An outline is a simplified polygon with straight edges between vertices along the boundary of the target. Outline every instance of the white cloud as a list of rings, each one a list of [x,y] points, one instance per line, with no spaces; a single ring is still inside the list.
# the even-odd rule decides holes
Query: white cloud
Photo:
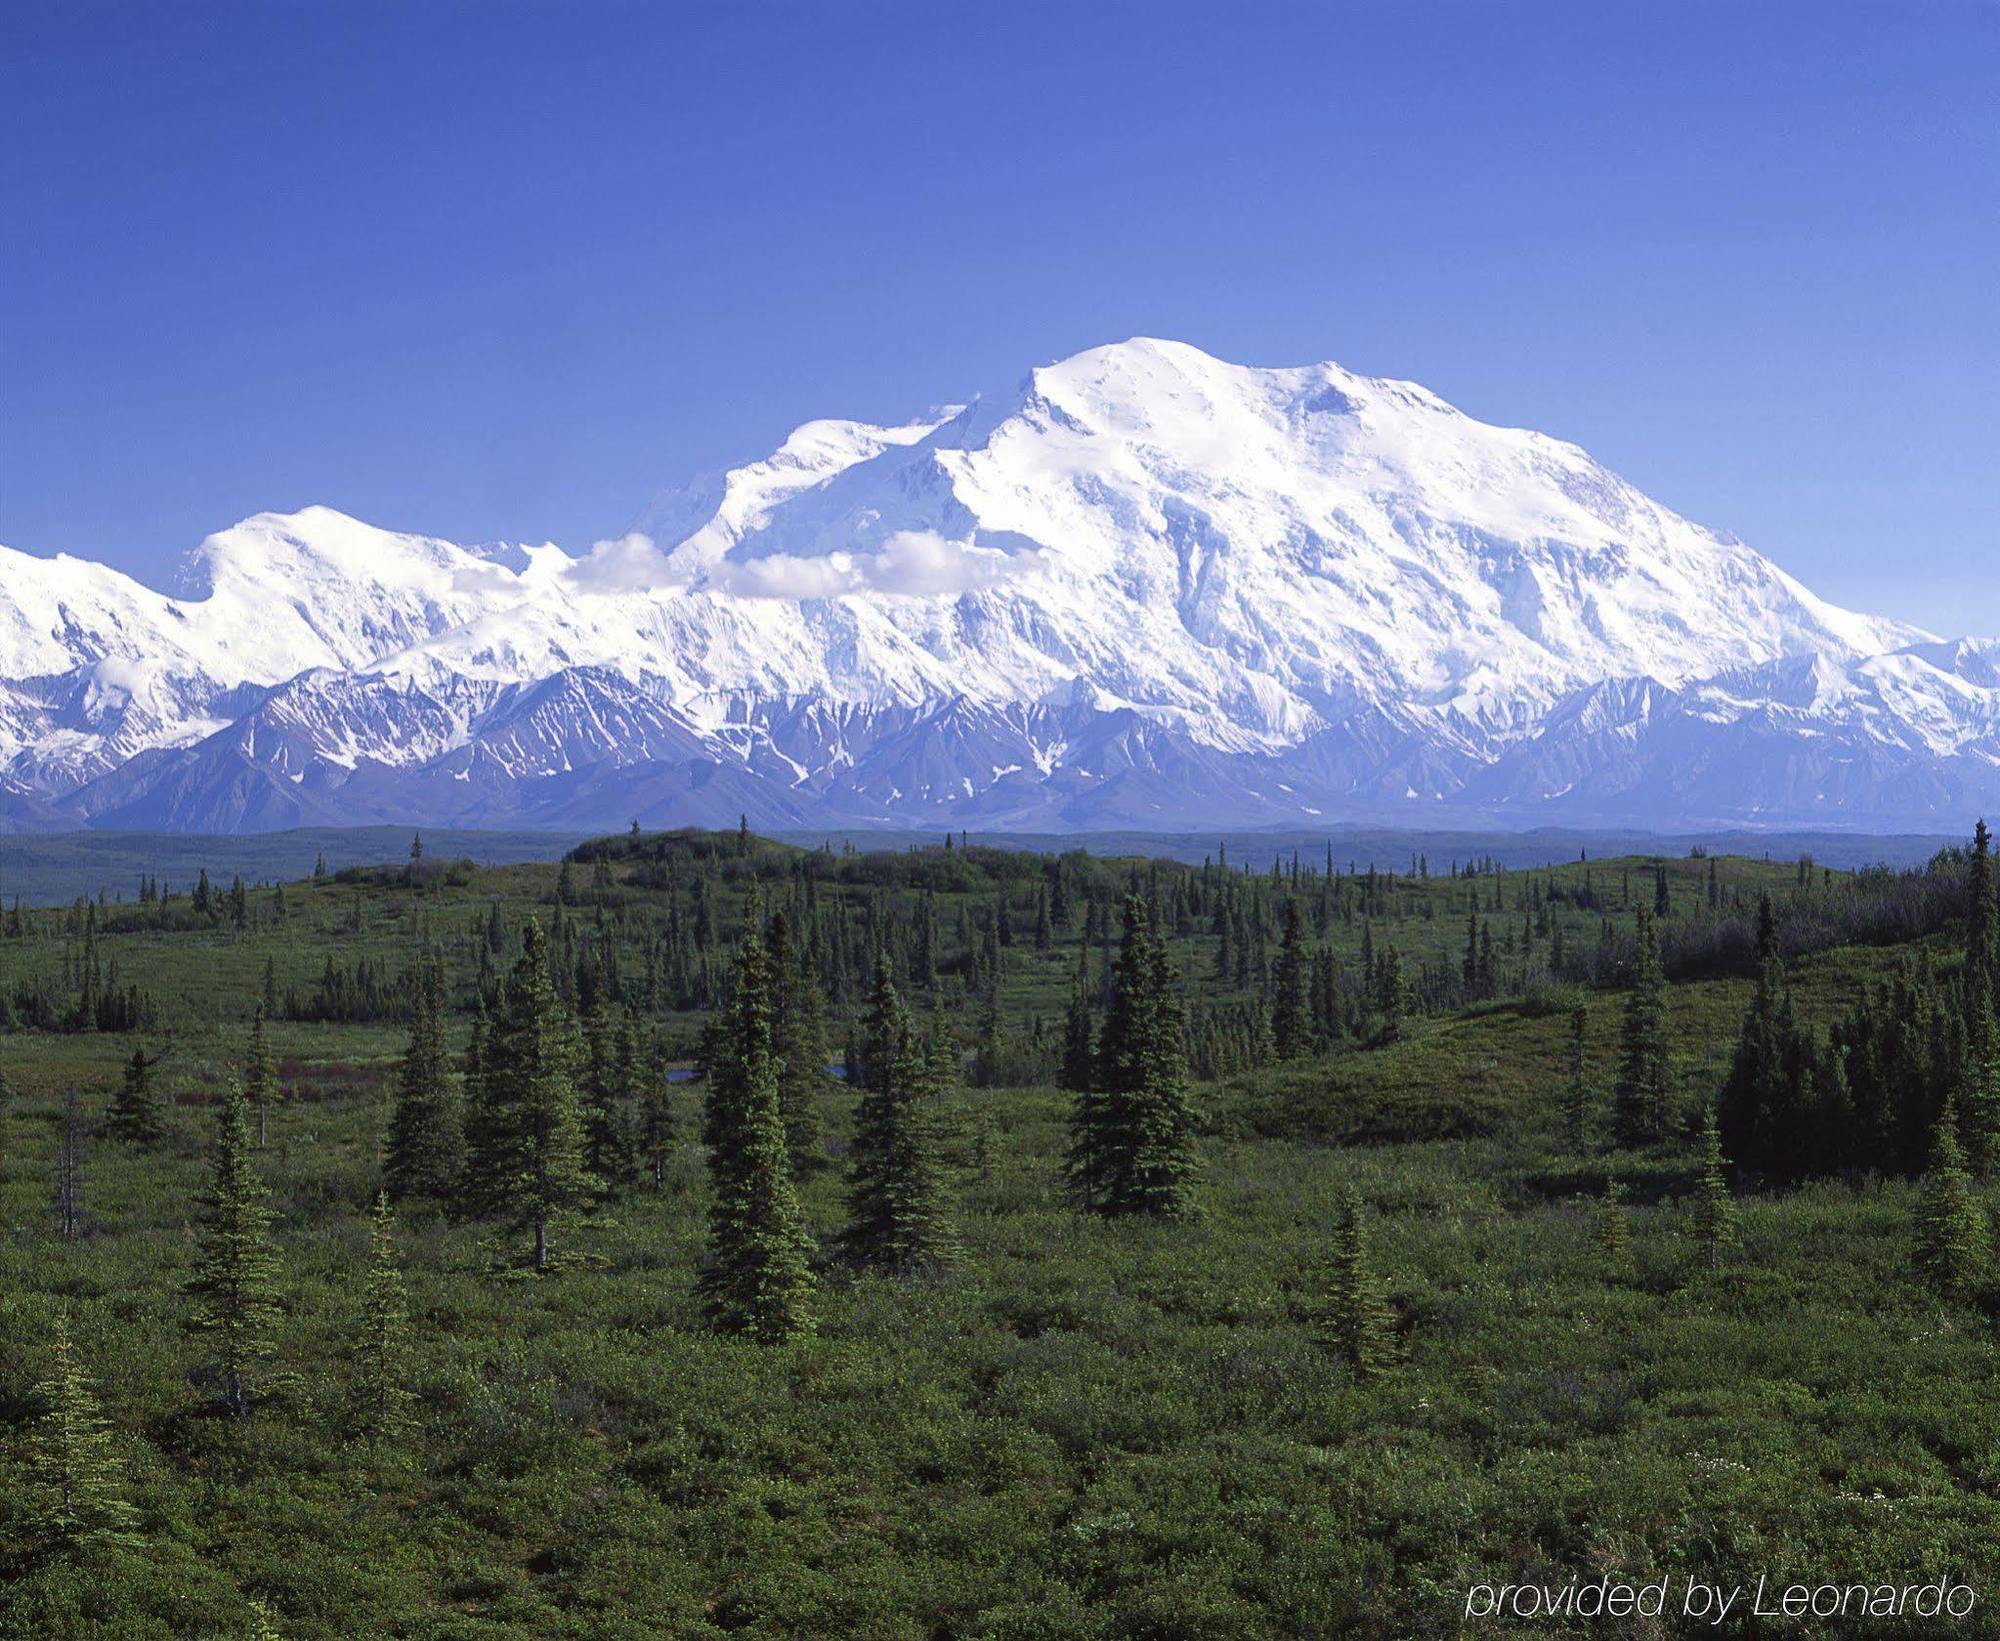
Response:
[[[694,586],[744,598],[821,599],[852,595],[943,597],[979,590],[1039,569],[1042,554],[1032,549],[1010,552],[952,540],[930,531],[910,530],[893,533],[880,546],[865,552],[838,551],[818,556],[770,554],[744,559],[722,558],[691,583],[689,569],[658,549],[652,537],[638,532],[599,542],[565,568],[563,575],[579,593],[609,595]]]
[[[632,531],[622,537],[596,542],[588,553],[573,562],[566,574],[581,592],[607,594],[638,592],[674,583],[666,556],[659,551],[650,535]]]
[[[838,552],[815,558],[775,555],[717,565],[709,584],[737,596],[803,599],[859,594],[926,597],[957,596],[1032,572],[1040,565],[1040,554],[1030,551],[1011,553],[951,540],[930,531],[900,531],[889,537],[879,549],[865,553]]]

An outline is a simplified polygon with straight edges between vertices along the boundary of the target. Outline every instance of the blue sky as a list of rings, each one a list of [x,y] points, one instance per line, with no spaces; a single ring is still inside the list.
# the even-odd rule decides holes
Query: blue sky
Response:
[[[1421,381],[1476,415],[1571,437],[1672,507],[1744,537],[1831,598],[1949,630],[2000,631],[2000,476],[1993,410],[2000,344],[2000,3],[1269,5],[513,4],[7,5],[0,26],[0,542],[104,558],[159,583],[201,535],[254,511],[324,502],[393,528],[580,545],[623,528],[659,486],[768,451],[796,421],[828,413],[887,419],[1014,381],[1031,365],[1128,334],[1168,334],[1251,364],[1323,359]]]

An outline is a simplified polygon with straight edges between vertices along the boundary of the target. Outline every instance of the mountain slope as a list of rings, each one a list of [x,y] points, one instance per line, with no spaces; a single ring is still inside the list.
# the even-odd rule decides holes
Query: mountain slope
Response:
[[[2000,798],[2000,650],[1832,607],[1744,545],[1679,518],[1561,440],[1475,421],[1414,384],[1361,377],[1329,364],[1271,371],[1230,365],[1180,343],[1136,339],[1035,370],[1010,390],[897,427],[808,422],[769,458],[655,499],[628,535],[576,556],[553,546],[481,549],[376,529],[324,508],[253,518],[202,543],[172,598],[87,562],[0,552],[0,786],[17,814],[99,824],[221,829],[346,820],[591,825],[707,818],[723,803],[775,824],[1232,825],[1456,813],[1519,820],[1929,823]]]

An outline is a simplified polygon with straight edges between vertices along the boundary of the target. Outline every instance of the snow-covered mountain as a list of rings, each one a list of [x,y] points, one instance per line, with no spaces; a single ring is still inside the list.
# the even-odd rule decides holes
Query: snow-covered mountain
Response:
[[[703,822],[1175,828],[1353,819],[1931,825],[2000,800],[2000,643],[1954,642],[1826,604],[1750,548],[1679,518],[1561,440],[1473,421],[1418,386],[1316,365],[1278,371],[1231,366],[1180,343],[1138,339],[1035,370],[1014,389],[896,427],[812,421],[767,459],[656,497],[626,536],[574,556],[554,546],[478,548],[380,530],[324,508],[254,517],[200,544],[171,597],[93,563],[0,550],[0,812],[14,824],[235,830],[318,823],[622,825]]]

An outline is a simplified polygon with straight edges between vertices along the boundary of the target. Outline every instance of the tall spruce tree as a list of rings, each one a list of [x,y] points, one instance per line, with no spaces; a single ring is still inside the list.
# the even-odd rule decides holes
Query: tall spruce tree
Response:
[[[732,996],[709,1062],[704,1126],[712,1191],[707,1257],[697,1285],[705,1315],[715,1329],[773,1344],[814,1329],[812,1248],[787,1158],[776,1071],[771,1050],[771,976],[761,934],[753,919],[737,959]]]
[[[1719,1270],[1724,1250],[1735,1245],[1738,1239],[1737,1210],[1726,1175],[1720,1128],[1716,1113],[1711,1109],[1705,1120],[1702,1137],[1702,1167],[1697,1186],[1694,1226],[1704,1248],[1711,1273]]]
[[[639,1092],[637,1135],[638,1152],[654,1191],[664,1190],[666,1172],[677,1138],[671,1081],[668,1077],[664,1046],[656,1039]]]
[[[266,1145],[268,1114],[281,1097],[281,1086],[267,1046],[265,1009],[261,999],[255,1006],[244,1071],[244,1091],[250,1107],[254,1111],[256,1127],[256,1148],[261,1149]]]
[[[1080,949],[1078,966],[1065,1016],[1061,1075],[1063,1088],[1075,1094],[1087,1092],[1096,1081],[1097,1055],[1095,1027],[1090,998],[1090,983],[1088,971],[1088,945]]]
[[[1984,1278],[1991,1258],[1990,1229],[1984,1210],[1976,1199],[1958,1137],[1956,1108],[1947,1103],[1936,1124],[1930,1167],[1923,1180],[1917,1215],[1916,1257],[1919,1267],[1941,1293],[1951,1298],[1966,1298]]]
[[[796,942],[789,917],[782,909],[770,919],[768,957],[774,988],[773,1053],[778,1065],[779,1092],[789,1160],[795,1176],[803,1177],[823,1160],[819,1100],[827,1080],[828,1049],[823,1000],[806,951]]]
[[[521,954],[508,978],[502,1008],[487,1034],[480,1073],[482,1108],[469,1167],[482,1178],[481,1197],[487,1208],[517,1229],[531,1231],[533,1268],[544,1271],[550,1262],[550,1232],[557,1221],[582,1204],[595,1186],[584,1160],[584,1132],[576,1081],[580,1053],[577,1026],[553,985],[546,940],[537,922],[528,922]]]
[[[1665,980],[1653,920],[1649,911],[1641,907],[1636,915],[1636,958],[1622,1023],[1620,1063],[1614,1101],[1614,1128],[1619,1145],[1641,1146],[1663,1137],[1667,1129],[1671,1074],[1665,1027]]]
[[[637,1011],[629,1006],[621,1011],[613,1042],[610,1066],[611,1098],[593,1126],[591,1164],[593,1171],[618,1193],[631,1189],[638,1179],[638,1129],[647,1069],[643,1032]]]
[[[86,1159],[90,1132],[76,1087],[72,1083],[63,1090],[57,1123],[51,1203],[57,1234],[65,1241],[73,1241],[85,1234]]]
[[[1815,1038],[1795,1017],[1779,945],[1774,907],[1767,893],[1760,903],[1757,982],[1741,1028],[1731,1070],[1720,1097],[1719,1120],[1722,1136],[1737,1161],[1754,1173],[1775,1180],[1794,1180],[1812,1169],[1839,1141],[1829,1130],[1838,1124],[1838,1113],[1822,1111],[1815,1079],[1820,1055]]]
[[[442,970],[435,962],[423,964],[414,980],[410,1036],[400,1061],[385,1150],[385,1172],[389,1194],[398,1201],[417,1196],[445,1200],[457,1189],[464,1164],[463,1111],[452,1085],[443,1021],[444,998]]]
[[[137,1532],[137,1515],[126,1496],[124,1472],[89,1378],[78,1361],[67,1311],[57,1310],[50,1332],[50,1371],[35,1387],[35,1397],[45,1409],[29,1428],[27,1438],[27,1485],[14,1526],[28,1545],[45,1554],[80,1554],[113,1547],[135,1547],[142,1542]]]
[[[846,1253],[859,1263],[898,1273],[940,1268],[954,1262],[957,1256],[935,1127],[932,1063],[925,1043],[913,1029],[885,966],[880,964],[870,1017],[870,1038],[883,1073],[872,1079],[859,1098],[849,1180],[848,1220],[840,1238]]]
[[[1360,1377],[1373,1377],[1393,1364],[1395,1353],[1394,1315],[1371,1260],[1368,1237],[1360,1199],[1351,1186],[1344,1186],[1336,1197],[1328,1279],[1327,1318],[1329,1343]]]
[[[387,1191],[379,1194],[371,1221],[369,1266],[365,1281],[361,1317],[353,1345],[355,1371],[353,1404],[356,1432],[370,1441],[390,1444],[406,1432],[412,1421],[415,1398],[408,1385],[408,1297],[396,1240],[395,1212]]]
[[[1135,893],[1126,897],[1122,940],[1113,976],[1113,991],[1099,1043],[1096,1087],[1078,1095],[1071,1117],[1070,1171],[1087,1204],[1107,1214],[1175,1215],[1191,1210],[1197,1169],[1185,1055],[1185,1022],[1164,943],[1154,929],[1144,901]]]
[[[1285,901],[1281,951],[1273,982],[1272,1028],[1276,1057],[1283,1062],[1301,1057],[1311,1047],[1311,1022],[1307,992],[1307,955],[1305,951],[1303,909],[1296,894]]]
[[[1991,835],[1983,817],[1976,824],[1968,877],[1967,978],[1972,991],[1990,995],[1994,988],[1994,967],[2000,919],[1996,919],[1996,890],[1991,851]]]
[[[144,1146],[156,1144],[164,1137],[165,1125],[161,1103],[152,1086],[152,1074],[156,1061],[139,1046],[124,1066],[119,1089],[114,1094],[107,1113],[106,1131],[112,1137],[126,1143]]]
[[[233,1417],[246,1417],[252,1407],[252,1379],[258,1364],[274,1353],[274,1334],[281,1315],[276,1289],[281,1266],[270,1236],[269,1194],[252,1163],[248,1101],[238,1080],[229,1076],[218,1109],[210,1185],[198,1200],[198,1255],[195,1273],[184,1290],[191,1303],[191,1327],[212,1351],[220,1406]]]

